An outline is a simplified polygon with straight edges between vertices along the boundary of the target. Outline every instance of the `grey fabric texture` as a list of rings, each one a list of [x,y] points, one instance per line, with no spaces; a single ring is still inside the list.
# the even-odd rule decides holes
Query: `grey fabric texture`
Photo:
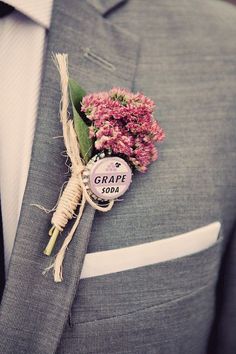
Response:
[[[55,0],[51,28],[49,32],[38,117],[29,176],[0,314],[0,352],[8,354],[142,353],[169,354],[234,354],[236,350],[235,332],[236,328],[235,280],[236,258],[235,240],[236,172],[236,96],[236,45],[235,41],[236,11],[232,5],[219,1],[181,0],[177,2],[166,0],[148,1],[134,0],[113,2],[96,0],[70,1]],[[62,134],[58,116],[58,105],[60,94],[58,74],[51,60],[52,51],[69,53],[70,73],[89,91],[108,89],[114,86],[124,86],[152,97],[158,105],[157,116],[167,135],[166,141],[160,148],[159,161],[151,166],[147,174],[136,173],[130,189],[109,213],[100,213],[87,206],[80,225],[66,255],[63,284],[54,284],[51,274],[44,278],[41,273],[50,261],[42,254],[51,218],[29,204],[38,203],[50,208],[56,203],[60,187],[67,177],[65,161],[61,153],[64,149],[62,140],[52,138]],[[85,253],[129,246],[170,237],[208,224],[217,220],[222,223],[220,238],[212,247],[196,254],[163,263],[79,281],[81,269]]]

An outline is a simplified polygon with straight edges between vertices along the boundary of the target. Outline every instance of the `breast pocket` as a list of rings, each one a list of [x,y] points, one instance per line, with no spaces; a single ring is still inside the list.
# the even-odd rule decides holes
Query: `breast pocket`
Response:
[[[148,265],[109,274],[82,279],[72,308],[72,330],[82,343],[89,345],[89,352],[96,353],[146,353],[201,354],[206,350],[207,342],[213,318],[215,302],[215,290],[221,255],[222,235],[220,231],[219,238],[210,245],[199,251],[187,255],[174,258]],[[96,334],[96,346],[93,342],[93,334]],[[88,353],[85,349],[81,353]],[[87,339],[91,334],[91,340]],[[205,236],[209,236],[206,231]]]

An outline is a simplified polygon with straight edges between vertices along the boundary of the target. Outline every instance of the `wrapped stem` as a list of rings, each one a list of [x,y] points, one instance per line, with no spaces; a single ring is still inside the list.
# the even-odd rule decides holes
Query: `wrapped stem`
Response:
[[[75,212],[81,200],[82,194],[82,190],[78,176],[74,173],[69,180],[61,196],[57,207],[54,213],[51,221],[53,226],[49,231],[50,239],[44,251],[44,255],[50,256],[52,252],[56,242],[58,236],[61,231],[63,231],[67,223],[71,219],[75,216]]]

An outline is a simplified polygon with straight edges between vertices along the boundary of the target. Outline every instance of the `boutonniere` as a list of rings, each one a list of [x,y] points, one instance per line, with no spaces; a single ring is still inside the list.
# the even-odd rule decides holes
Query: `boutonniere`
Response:
[[[74,234],[82,216],[84,208],[87,202],[98,211],[105,212],[111,210],[115,201],[129,189],[134,171],[146,172],[151,162],[157,160],[158,154],[155,143],[164,140],[164,133],[153,115],[155,106],[152,100],[141,93],[132,93],[128,89],[118,88],[113,88],[109,91],[86,94],[85,90],[69,77],[68,70],[68,54],[55,54],[53,58],[60,75],[61,89],[60,118],[66,151],[70,161],[70,177],[59,199],[51,220],[52,226],[49,231],[49,241],[44,251],[45,255],[50,256],[59,235],[70,220],[76,216],[75,222],[65,239],[53,263],[47,270],[53,268],[55,282],[63,281],[62,266],[66,250]],[[73,116],[71,119],[68,113],[69,104],[71,104]]]

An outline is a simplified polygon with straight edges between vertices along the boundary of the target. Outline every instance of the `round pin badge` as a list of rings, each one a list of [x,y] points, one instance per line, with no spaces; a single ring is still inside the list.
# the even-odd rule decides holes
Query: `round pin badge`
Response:
[[[105,153],[96,155],[88,162],[87,167],[83,175],[83,180],[85,184],[87,189],[90,193],[94,199],[103,200],[110,200],[115,199],[119,197],[125,193],[129,187],[132,180],[132,172],[130,167],[125,160],[119,157],[115,156],[105,157]]]

